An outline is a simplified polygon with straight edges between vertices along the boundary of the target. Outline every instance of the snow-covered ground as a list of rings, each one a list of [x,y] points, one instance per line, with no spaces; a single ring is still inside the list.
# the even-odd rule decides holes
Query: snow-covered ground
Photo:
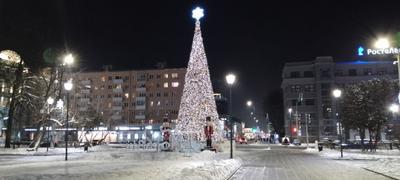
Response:
[[[340,157],[340,150],[333,150],[325,148],[320,152],[314,148],[309,148],[304,150],[305,152],[317,154],[323,157],[329,158],[335,160],[354,166],[360,167],[369,170],[389,176],[395,178],[400,179],[400,151],[396,149],[394,150],[378,150],[375,152],[361,152],[361,150],[344,150],[343,158]]]
[[[0,179],[94,179],[98,180],[107,179],[205,179],[225,179],[241,165],[241,159],[229,159],[229,155],[225,153],[217,153],[206,151],[199,153],[186,154],[175,152],[156,152],[155,149],[127,149],[126,145],[106,146],[97,146],[89,149],[89,152],[83,152],[83,148],[73,148],[69,149],[69,161],[64,161],[64,157],[65,149],[61,148],[51,149],[48,154],[45,148],[40,148],[38,152],[32,151],[27,152],[25,148],[15,149],[16,150],[0,148]]]

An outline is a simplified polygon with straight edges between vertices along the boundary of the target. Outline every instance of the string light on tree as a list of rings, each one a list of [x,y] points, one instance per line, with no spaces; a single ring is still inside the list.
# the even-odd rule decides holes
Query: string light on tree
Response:
[[[204,127],[206,123],[206,117],[211,117],[211,122],[215,128],[215,132],[213,135],[214,140],[222,140],[222,130],[219,124],[219,120],[214,97],[207,60],[204,48],[199,19],[204,16],[203,9],[197,7],[193,12],[192,18],[196,19],[196,23],[191,52],[186,74],[185,77],[185,81],[178,117],[178,122],[176,128],[176,132],[179,134],[192,139],[204,140]]]

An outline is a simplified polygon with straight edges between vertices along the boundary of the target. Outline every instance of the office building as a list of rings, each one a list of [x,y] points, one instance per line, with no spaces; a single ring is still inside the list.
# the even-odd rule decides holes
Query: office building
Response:
[[[375,78],[386,78],[397,79],[398,74],[397,65],[393,65],[393,61],[334,61],[332,57],[318,57],[312,61],[296,62],[286,63],[283,70],[281,87],[283,91],[285,128],[286,136],[300,139],[304,142],[306,135],[306,118],[308,121],[308,133],[310,141],[329,139],[336,140],[339,131],[338,122],[336,118],[336,113],[338,108],[331,91],[336,88],[344,89],[348,85]]]

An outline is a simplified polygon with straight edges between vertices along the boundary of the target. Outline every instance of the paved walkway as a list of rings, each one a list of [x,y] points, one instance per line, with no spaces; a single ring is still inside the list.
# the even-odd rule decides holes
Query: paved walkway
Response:
[[[266,149],[266,146],[259,146],[243,145],[237,147],[237,155],[243,159],[243,166],[232,176],[231,180],[266,180],[264,179],[273,180],[348,180],[374,180],[389,179],[385,177],[365,170],[358,167],[350,166],[339,163],[334,160],[326,159],[313,154],[305,153],[300,149],[295,149],[282,146],[272,146],[271,150]]]

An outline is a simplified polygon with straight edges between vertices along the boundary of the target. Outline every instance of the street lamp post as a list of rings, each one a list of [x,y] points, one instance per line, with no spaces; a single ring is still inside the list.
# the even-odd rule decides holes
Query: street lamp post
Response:
[[[64,88],[66,91],[67,97],[66,101],[67,99],[66,110],[67,108],[66,115],[66,123],[65,140],[66,145],[65,154],[65,161],[69,160],[68,159],[68,132],[69,110],[69,93],[72,89],[73,88],[72,79],[71,79],[64,83]],[[64,61],[63,65],[66,66],[71,66],[74,62],[74,58],[72,54],[68,54],[64,56]]]
[[[393,117],[393,119],[397,119],[397,114],[398,114],[400,109],[399,104],[394,104],[396,103],[392,104],[389,108],[389,109],[392,113]],[[389,137],[390,143],[389,147],[390,145],[390,150],[392,150],[393,138],[391,134],[391,130],[389,130],[390,134]]]
[[[336,115],[336,119],[339,124],[340,144],[341,158],[343,158],[343,148],[342,143],[343,139],[342,134],[342,129],[341,125],[342,126],[341,122],[339,122],[339,116],[337,102],[339,97],[340,99],[342,92],[340,89],[334,89],[336,90],[332,90],[334,91],[332,92],[335,99],[335,105]]]
[[[67,94],[67,105],[66,110],[67,108],[66,115],[66,125],[65,142],[65,147],[66,145],[65,154],[65,161],[69,160],[68,159],[68,130],[69,126],[68,128],[69,114],[69,93],[72,89],[73,85],[71,81],[72,80],[70,80],[65,83],[64,84],[64,89],[66,90]]]
[[[292,113],[292,108],[290,108],[288,109],[289,115],[289,126],[290,140],[292,140],[292,117],[291,119]]]
[[[229,88],[229,120],[231,125],[230,142],[230,157],[232,160],[233,156],[233,128],[232,111],[232,87],[236,80],[236,76],[233,74],[229,74],[226,76],[226,80],[228,84]]]
[[[51,97],[50,96],[47,100],[48,109],[47,130],[47,147],[46,149],[47,153],[50,145],[50,131],[49,133],[50,129],[50,110],[51,106],[54,102],[54,99]]]

